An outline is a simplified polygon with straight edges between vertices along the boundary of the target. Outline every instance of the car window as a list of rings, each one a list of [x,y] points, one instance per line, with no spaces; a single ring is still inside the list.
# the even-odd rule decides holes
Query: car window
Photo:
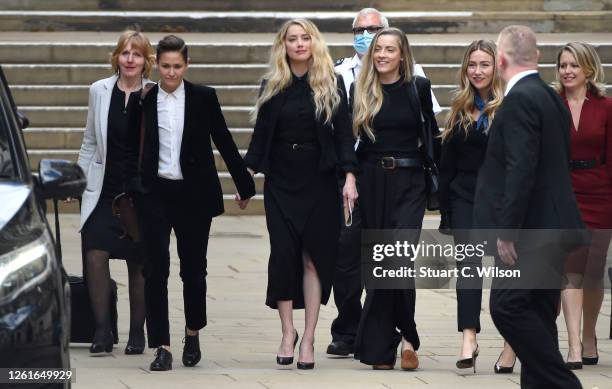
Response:
[[[7,108],[4,102],[4,99],[0,98],[0,175],[0,179],[12,179],[16,178],[15,164],[13,158],[13,154],[11,151],[11,139],[9,131],[9,124],[10,122],[7,113]]]

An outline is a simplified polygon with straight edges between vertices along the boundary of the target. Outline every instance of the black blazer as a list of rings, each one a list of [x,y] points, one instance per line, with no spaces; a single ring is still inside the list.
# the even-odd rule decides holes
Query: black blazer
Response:
[[[517,229],[536,229],[563,230],[584,228],[572,188],[569,169],[570,151],[570,125],[571,115],[556,92],[534,74],[523,78],[511,89],[498,111],[491,127],[486,155],[477,180],[474,213],[474,228],[511,229],[497,233],[502,240],[518,241],[530,234],[521,235]],[[557,234],[557,240],[562,236]]]
[[[191,189],[186,193],[177,194],[177,201],[188,199],[194,201],[212,217],[222,214],[224,210],[222,191],[215,164],[211,142],[211,137],[225,162],[242,199],[251,198],[255,193],[254,181],[245,166],[225,122],[215,90],[211,87],[195,85],[185,80],[185,114],[180,156],[180,162],[184,183]],[[159,158],[159,137],[157,107],[158,86],[154,86],[146,96],[143,105],[146,126],[145,141],[143,151],[142,180],[145,187],[154,189],[157,177]]]
[[[356,173],[358,168],[354,147],[355,140],[352,134],[350,117],[347,104],[347,99],[342,77],[337,75],[337,90],[341,97],[341,101],[330,123],[324,123],[323,119],[317,119],[317,137],[321,152],[321,158],[319,162],[319,171],[334,169],[339,165],[344,171]],[[265,174],[269,172],[270,154],[277,124],[278,116],[286,98],[286,93],[280,92],[262,105],[259,110],[250,144],[244,160],[247,166],[257,172],[261,172]],[[262,83],[261,90],[265,87],[265,79]]]
[[[474,121],[467,130],[459,123],[454,126],[451,137],[443,143],[439,168],[440,173],[439,177],[440,189],[439,197],[441,213],[450,213],[451,207],[450,201],[451,197],[455,196],[470,203],[474,202],[478,172],[483,162],[487,146],[488,135],[484,131],[475,129],[476,124]]]

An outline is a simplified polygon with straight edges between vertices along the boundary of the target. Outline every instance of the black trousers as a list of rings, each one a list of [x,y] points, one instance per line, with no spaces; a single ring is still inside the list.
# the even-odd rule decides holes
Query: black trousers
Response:
[[[400,168],[389,170],[382,169],[379,163],[372,164],[366,161],[362,166],[360,199],[361,203],[362,227],[372,229],[385,229],[391,231],[400,229],[411,230],[414,235],[410,240],[413,244],[418,241],[424,215],[426,190],[424,173],[422,169]],[[407,289],[368,289],[355,343],[355,358],[368,365],[393,363],[397,355],[397,348],[402,336],[418,350],[420,342],[414,318],[416,297],[416,289],[408,287]]]
[[[490,310],[493,321],[500,333],[511,346],[516,353],[521,362],[521,388],[536,389],[547,389],[551,388],[568,389],[582,388],[578,378],[566,367],[559,350],[557,327],[555,323],[560,296],[560,289],[528,289],[504,288],[511,285],[505,284],[503,279],[494,278],[492,287],[490,301]],[[545,261],[553,255],[563,256],[561,251],[555,254],[555,248],[547,247],[526,255],[519,252],[519,261]],[[496,265],[503,269],[509,269],[500,260],[496,257]]]
[[[342,211],[340,217],[342,221],[342,225],[338,245],[338,254],[333,281],[333,288],[334,300],[338,310],[338,315],[333,321],[331,327],[332,341],[342,341],[352,345],[355,340],[362,310],[361,301],[362,290],[360,266],[360,247],[361,219],[358,202],[354,205],[352,225],[347,227],[344,221],[344,212]],[[345,182],[344,176],[338,180],[340,195]]]
[[[459,276],[456,287],[457,305],[458,331],[461,332],[465,329],[474,328],[478,334],[481,328],[480,323],[480,317],[482,297],[482,279],[478,275],[478,270],[482,265],[482,257],[473,255],[456,261],[459,272]],[[451,226],[453,233],[455,244],[471,244],[470,230],[473,225],[473,203],[458,197],[451,197],[450,201],[451,205]],[[467,274],[472,277],[462,277],[463,274]]]
[[[180,274],[183,284],[184,311],[187,327],[192,330],[198,330],[206,326],[206,273],[207,261],[206,257],[211,218],[198,211],[196,203],[187,197],[191,192],[182,180],[173,181],[160,178],[153,193],[145,195],[138,199],[137,206],[141,223],[142,237],[147,259],[144,269],[145,277],[145,296],[147,316],[146,320],[149,347],[154,348],[164,345],[170,345],[170,338],[168,308],[168,280],[170,268],[170,257],[169,250],[171,229],[175,231],[180,267]]]

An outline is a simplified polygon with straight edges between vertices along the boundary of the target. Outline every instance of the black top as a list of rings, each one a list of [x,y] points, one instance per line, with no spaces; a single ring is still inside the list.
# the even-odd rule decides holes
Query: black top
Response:
[[[292,84],[286,90],[286,99],[279,113],[277,125],[275,132],[275,140],[279,140],[290,143],[299,143],[316,142],[316,126],[314,106],[311,95],[311,91],[307,79],[307,75],[300,77],[294,75]]]
[[[139,110],[139,104],[138,104],[140,92],[131,93],[126,107],[125,102],[125,93],[118,88],[116,83],[112,92],[108,115],[107,136],[107,144],[106,163],[103,186],[101,198],[112,198],[125,190],[125,186],[127,179],[133,175],[132,170],[136,170],[136,157],[132,148],[130,142],[132,136],[131,132],[137,130],[130,127],[134,125],[134,116]]]
[[[363,137],[365,142],[364,149],[370,156],[378,157],[389,156],[409,158],[419,158],[420,155],[418,149],[419,127],[420,123],[412,107],[408,84],[401,79],[395,83],[382,85],[384,97],[382,107],[373,120],[372,126],[377,140],[373,144],[367,136]]]
[[[449,200],[453,195],[473,204],[478,171],[484,160],[486,150],[488,135],[482,128],[478,130],[475,129],[476,122],[472,122],[467,129],[467,138],[466,135],[466,129],[459,124],[455,125],[450,139],[446,140],[442,145],[442,151],[441,160],[439,168],[440,174],[439,178],[440,184],[440,208],[442,212],[450,210]]]
[[[315,134],[320,151],[320,158],[318,164],[318,171],[333,170],[339,165],[346,172],[358,172],[358,166],[354,150],[355,139],[352,134],[350,117],[347,104],[346,94],[342,77],[337,75],[337,90],[340,95],[341,100],[330,122],[325,122],[323,118],[315,118]],[[244,158],[245,164],[256,172],[269,173],[271,151],[273,147],[273,140],[277,139],[275,133],[280,112],[287,97],[286,90],[283,90],[264,103],[259,109],[248,151]],[[264,90],[267,80],[263,80],[260,90]]]

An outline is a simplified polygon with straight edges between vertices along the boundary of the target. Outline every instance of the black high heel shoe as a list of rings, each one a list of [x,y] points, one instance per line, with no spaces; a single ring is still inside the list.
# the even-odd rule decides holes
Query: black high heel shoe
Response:
[[[107,354],[112,352],[113,348],[114,340],[113,333],[109,331],[107,334],[101,337],[95,336],[93,341],[89,349],[90,354],[93,356],[103,355],[101,354],[105,353]]]
[[[580,361],[566,361],[565,364],[568,369],[573,370],[579,370],[583,368],[583,364],[582,360]],[[582,354],[583,347],[581,343],[581,356]],[[569,350],[568,353],[569,355]]]
[[[314,369],[315,364],[314,360],[313,362],[304,362],[298,361],[297,364],[297,368],[301,370],[307,370]],[[312,344],[313,350],[314,353],[314,339],[313,342],[313,346]]]
[[[596,356],[594,357],[586,357],[582,356],[582,364],[585,365],[597,365],[598,363],[599,357],[597,347],[597,338],[595,338],[595,344]]]
[[[516,361],[516,356],[513,363],[510,367],[499,365],[499,361],[503,353],[503,350],[502,352],[498,358],[498,359],[494,366],[494,372],[497,374],[512,374]]]
[[[283,357],[276,355],[276,360],[278,365],[289,365],[293,363],[294,358],[293,356],[289,357]],[[294,344],[293,343],[294,350],[298,340],[299,336],[298,335],[297,330],[295,330],[295,335]]]
[[[145,345],[144,331],[137,334],[131,332],[126,346],[124,352],[127,355],[136,355],[144,353]]]
[[[476,360],[479,354],[479,347],[477,343],[476,348],[472,353],[472,356],[469,358],[459,359],[456,363],[456,367],[460,369],[473,368],[473,372],[476,373]]]

